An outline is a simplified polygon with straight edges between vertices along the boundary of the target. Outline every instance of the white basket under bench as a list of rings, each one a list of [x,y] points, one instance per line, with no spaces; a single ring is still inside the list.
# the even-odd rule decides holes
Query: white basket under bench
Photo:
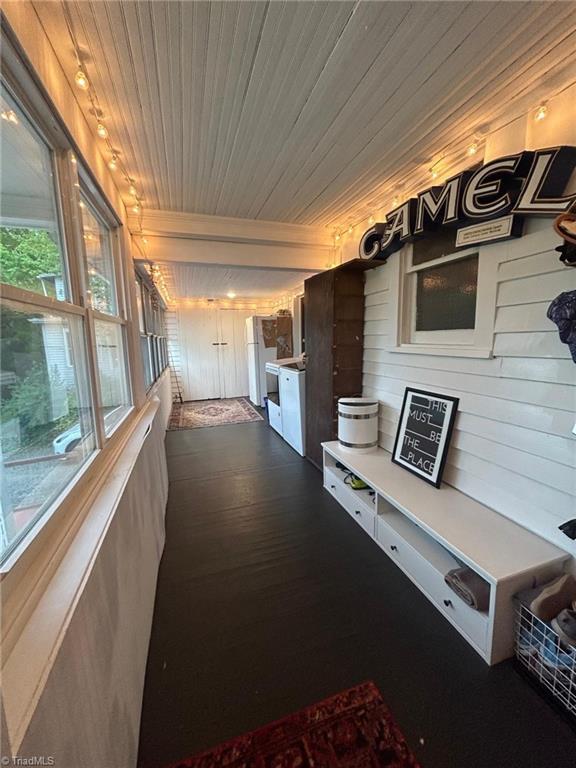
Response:
[[[562,571],[569,554],[450,486],[444,485],[438,490],[391,462],[389,453],[381,449],[374,453],[355,456],[341,450],[337,442],[324,443],[324,486],[490,665],[514,655],[514,595],[523,589],[548,581]],[[457,596],[444,581],[445,573],[463,563],[474,570],[490,584],[489,609],[485,612],[476,611]],[[345,481],[349,471],[361,479],[375,492],[353,490]],[[345,470],[338,468],[337,463],[343,464]]]

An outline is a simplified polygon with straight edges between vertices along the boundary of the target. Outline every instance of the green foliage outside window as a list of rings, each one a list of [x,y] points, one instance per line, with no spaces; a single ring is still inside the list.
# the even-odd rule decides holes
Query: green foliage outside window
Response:
[[[42,287],[39,275],[44,274],[61,275],[62,271],[60,251],[58,246],[46,230],[0,227],[0,282],[39,292]]]

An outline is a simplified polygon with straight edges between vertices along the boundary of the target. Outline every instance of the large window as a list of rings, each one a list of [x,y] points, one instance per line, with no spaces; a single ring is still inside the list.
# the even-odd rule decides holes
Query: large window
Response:
[[[2,81],[0,252],[0,396],[1,406],[0,429],[0,559],[4,559],[43,515],[58,508],[83,465],[94,458],[132,406],[125,346],[126,325],[116,222],[86,172],[81,169],[68,148],[55,143],[63,140],[47,131],[20,104],[10,87]]]

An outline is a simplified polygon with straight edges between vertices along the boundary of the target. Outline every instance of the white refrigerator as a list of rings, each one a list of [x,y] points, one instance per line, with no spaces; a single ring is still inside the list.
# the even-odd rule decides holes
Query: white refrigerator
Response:
[[[252,316],[246,319],[246,339],[249,385],[249,396],[252,403],[257,406],[264,407],[265,403],[264,399],[267,395],[268,390],[267,381],[267,376],[265,368],[266,363],[276,359],[276,344],[266,347],[264,338],[263,321],[275,322],[275,316]]]

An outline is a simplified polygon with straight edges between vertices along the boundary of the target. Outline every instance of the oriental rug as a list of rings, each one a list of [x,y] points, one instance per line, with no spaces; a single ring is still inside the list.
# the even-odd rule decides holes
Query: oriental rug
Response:
[[[246,398],[229,398],[212,400],[190,401],[182,403],[174,403],[169,422],[168,430],[180,430],[243,423],[255,421],[263,421],[262,417]]]
[[[173,764],[170,768],[347,768],[420,768],[400,732],[374,683],[366,682],[306,708],[296,713],[206,751]]]

